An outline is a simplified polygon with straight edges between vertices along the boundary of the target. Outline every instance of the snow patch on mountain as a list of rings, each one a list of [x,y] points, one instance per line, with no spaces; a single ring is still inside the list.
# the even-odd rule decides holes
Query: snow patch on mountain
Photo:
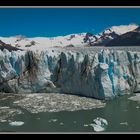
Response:
[[[7,44],[9,44],[18,48],[26,50],[44,50],[45,48],[52,47],[66,47],[72,45],[77,46],[75,47],[80,47],[84,45],[86,45],[86,43],[84,43],[83,38],[85,37],[86,33],[82,33],[78,34],[71,34],[66,36],[50,37],[51,38],[47,37],[40,37],[28,38],[20,36],[8,37],[0,37],[0,41],[1,40]]]
[[[127,25],[113,26],[112,25],[111,30],[115,32],[116,34],[121,35],[127,32],[129,32],[136,29],[137,27],[138,29],[138,25],[134,24],[131,24]]]

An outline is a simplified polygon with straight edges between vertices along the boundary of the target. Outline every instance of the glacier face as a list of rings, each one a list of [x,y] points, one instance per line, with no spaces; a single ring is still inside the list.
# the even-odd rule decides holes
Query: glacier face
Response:
[[[41,92],[46,93],[62,93],[79,95],[101,99],[106,99],[125,94],[131,91],[136,92],[140,92],[140,52],[124,51],[118,50],[104,49],[97,51],[93,47],[92,49],[86,48],[81,49],[77,48],[70,49],[60,48],[49,48],[45,51],[40,52],[26,51],[14,51],[10,52],[7,50],[0,51],[0,91],[10,93],[37,93]]]

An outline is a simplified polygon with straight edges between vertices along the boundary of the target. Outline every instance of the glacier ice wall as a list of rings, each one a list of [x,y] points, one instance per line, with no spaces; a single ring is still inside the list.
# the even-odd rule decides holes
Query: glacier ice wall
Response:
[[[136,52],[115,50],[104,50],[96,51],[92,50],[86,51],[86,49],[82,51],[77,50],[53,49],[49,49],[41,52],[25,51],[14,51],[10,52],[7,50],[0,51],[0,91],[10,93],[40,93],[38,92],[51,93],[49,92],[57,93],[76,94],[84,96],[91,97],[99,99],[105,99],[114,97],[118,95],[122,95],[127,93],[131,91],[136,92],[140,92],[140,52]]]

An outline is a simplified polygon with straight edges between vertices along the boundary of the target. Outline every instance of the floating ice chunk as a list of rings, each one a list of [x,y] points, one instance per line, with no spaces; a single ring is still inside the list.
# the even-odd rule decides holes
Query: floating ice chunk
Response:
[[[51,121],[55,122],[58,120],[56,119],[54,119]]]
[[[0,107],[0,109],[9,109],[9,107],[5,106],[4,107]]]
[[[7,122],[7,120],[0,120],[0,122],[5,123],[3,122]]]
[[[135,101],[139,103],[140,101],[140,94],[136,94],[136,96],[133,96],[127,99],[134,101]]]
[[[84,127],[88,127],[89,125],[88,124],[84,124]]]
[[[128,125],[128,122],[121,122],[120,125]]]
[[[105,130],[108,124],[108,123],[105,119],[98,117],[92,121],[95,123],[89,125],[91,126],[95,129],[93,130],[97,132],[104,131]]]
[[[37,120],[40,120],[40,118],[37,118]]]
[[[99,125],[94,124],[90,124],[90,127],[91,125],[94,129],[94,131],[99,132],[106,130],[105,129],[105,128]]]
[[[62,123],[61,121],[60,125],[64,125],[63,121]]]
[[[15,121],[10,123],[8,123],[12,126],[20,126],[24,124],[24,122],[19,121]]]
[[[49,112],[56,112],[58,110],[54,109],[50,109],[52,110],[49,110]]]
[[[53,122],[57,122],[59,120],[57,119],[52,119],[48,121],[49,123]]]
[[[139,109],[140,107],[138,106],[136,106],[136,109]]]
[[[20,103],[20,101],[15,101],[12,103],[16,104]]]
[[[97,119],[92,120],[98,125],[108,125],[108,123],[105,119],[98,117],[97,118]]]

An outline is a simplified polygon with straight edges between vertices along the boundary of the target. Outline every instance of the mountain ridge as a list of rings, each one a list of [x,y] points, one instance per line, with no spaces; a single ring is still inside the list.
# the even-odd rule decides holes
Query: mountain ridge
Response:
[[[90,33],[84,33],[70,34],[65,36],[49,37],[39,37],[27,38],[26,36],[20,35],[13,36],[9,37],[0,37],[0,40],[6,44],[8,44],[16,48],[26,50],[30,49],[33,50],[44,50],[45,48],[52,47],[75,47],[94,46],[108,46],[109,42],[117,38],[118,38],[124,34],[126,34],[135,30],[135,32],[139,32],[135,29],[140,28],[138,25],[134,24],[130,24],[128,25],[113,26],[108,28],[107,28],[103,31],[95,35],[96,34]]]

